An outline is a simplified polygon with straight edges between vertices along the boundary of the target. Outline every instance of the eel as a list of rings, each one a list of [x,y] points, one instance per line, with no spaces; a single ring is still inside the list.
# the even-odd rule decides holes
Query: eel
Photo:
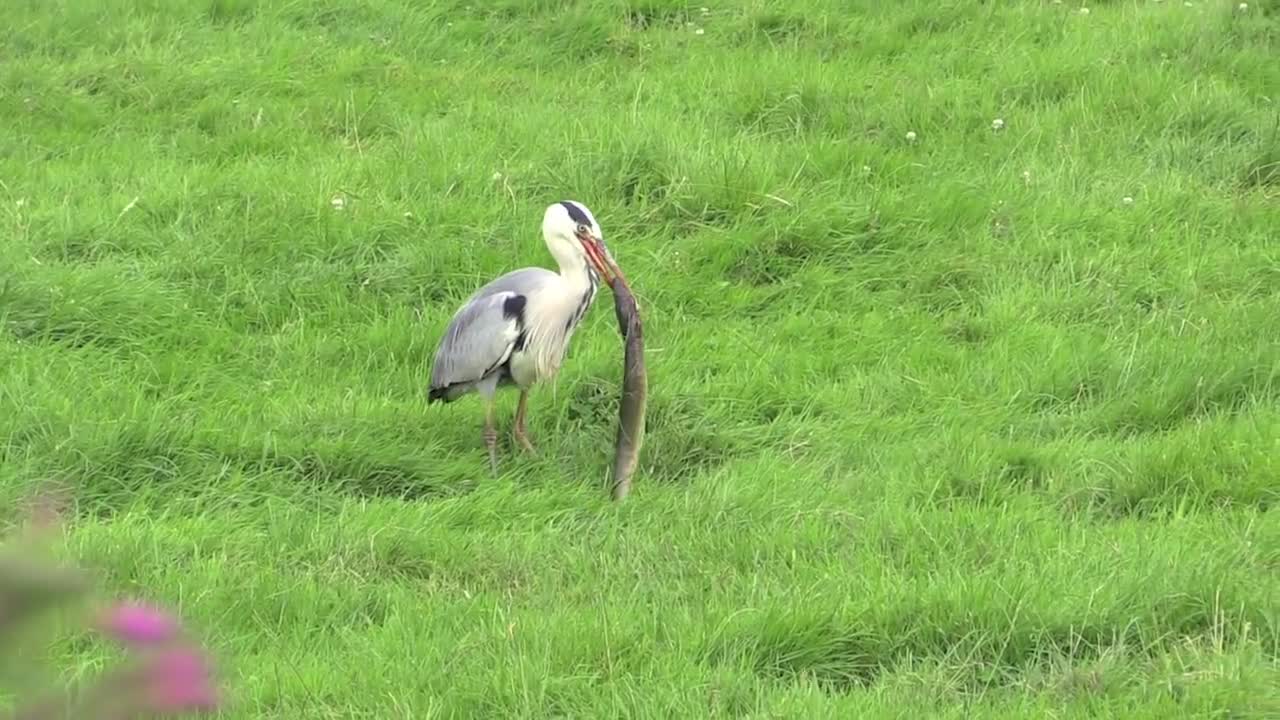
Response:
[[[647,378],[644,356],[642,324],[635,298],[624,278],[619,275],[615,279],[612,291],[619,328],[625,345],[622,389],[619,413],[619,425],[616,440],[611,495],[614,501],[622,501],[630,491],[632,475],[637,465],[644,436]]]

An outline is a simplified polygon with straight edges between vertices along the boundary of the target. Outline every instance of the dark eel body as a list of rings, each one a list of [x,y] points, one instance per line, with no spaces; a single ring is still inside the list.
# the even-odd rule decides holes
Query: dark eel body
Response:
[[[643,332],[636,301],[628,285],[622,277],[617,277],[612,287],[619,330],[625,345],[623,378],[611,495],[614,500],[623,500],[630,491],[631,477],[637,465],[645,428],[645,408],[647,392],[647,378],[643,355]]]

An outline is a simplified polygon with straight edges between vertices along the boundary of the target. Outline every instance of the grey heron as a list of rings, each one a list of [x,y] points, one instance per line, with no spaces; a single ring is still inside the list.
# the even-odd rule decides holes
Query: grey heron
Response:
[[[558,272],[535,266],[508,272],[480,288],[457,310],[439,342],[431,371],[428,404],[439,401],[449,403],[474,391],[483,398],[485,416],[483,434],[493,473],[497,473],[495,398],[498,388],[513,386],[520,389],[513,434],[524,451],[534,452],[525,425],[528,395],[533,385],[556,377],[573,333],[595,300],[601,279],[612,288],[614,279],[623,275],[604,244],[601,230],[591,212],[579,202],[567,200],[547,206],[541,226],[547,248],[560,267]]]

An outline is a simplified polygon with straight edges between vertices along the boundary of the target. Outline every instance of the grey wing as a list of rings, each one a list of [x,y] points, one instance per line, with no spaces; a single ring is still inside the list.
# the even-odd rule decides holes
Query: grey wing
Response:
[[[518,293],[526,296],[548,284],[557,281],[560,275],[545,268],[531,267],[509,272],[493,280],[479,290],[474,297],[508,291]]]
[[[436,353],[431,372],[429,400],[448,399],[454,386],[467,386],[480,380],[506,362],[519,341],[523,331],[526,296],[510,289],[476,293],[455,315],[442,338]]]

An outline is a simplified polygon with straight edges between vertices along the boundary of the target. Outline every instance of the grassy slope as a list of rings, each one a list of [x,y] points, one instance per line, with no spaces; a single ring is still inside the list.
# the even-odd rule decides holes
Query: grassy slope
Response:
[[[1159,717],[1231,708],[1241,718],[1280,710],[1280,521],[1274,508],[1280,479],[1280,162],[1277,3],[1094,3],[1090,15],[1053,3],[709,3],[709,16],[677,2],[253,2],[249,0],[17,1],[0,32],[0,267],[0,428],[4,498],[41,475],[76,481],[82,511],[71,549],[109,572],[112,585],[180,603],[216,644],[234,681],[234,717],[641,716],[884,714]],[[536,232],[543,206],[569,196],[595,210],[647,313],[651,429],[633,500],[615,509],[602,491],[614,430],[621,351],[606,293],[577,337],[559,384],[534,397],[530,424],[541,458],[505,454],[503,477],[488,478],[476,401],[427,410],[423,392],[434,343],[456,304],[484,279],[515,266],[551,263]],[[73,642],[57,652],[86,670],[102,650]]]

